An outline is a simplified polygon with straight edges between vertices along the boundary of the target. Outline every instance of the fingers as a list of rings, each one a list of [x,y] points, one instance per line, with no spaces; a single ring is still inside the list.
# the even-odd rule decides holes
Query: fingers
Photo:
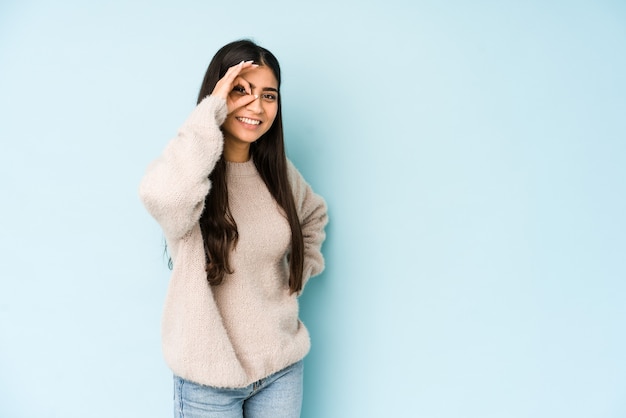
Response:
[[[247,105],[255,100],[258,96],[253,95],[251,86],[249,82],[242,77],[238,76],[233,82],[234,87],[231,91],[227,98],[228,112],[229,114],[239,108]]]
[[[234,79],[234,80],[232,84],[235,90],[233,91],[236,91],[242,94],[244,94],[244,93],[248,95],[252,94],[250,83],[242,77],[238,76]],[[242,89],[237,89],[237,87],[243,87],[243,91],[240,90]]]
[[[239,77],[240,72],[245,69],[259,66],[250,61],[243,61],[238,64],[229,68],[224,76],[217,82],[212,94],[212,95],[221,97],[226,99],[232,90],[237,84],[236,82],[239,82],[247,94],[251,94],[250,86],[243,78]]]
[[[245,94],[247,95],[232,98],[234,97],[229,96],[227,100],[228,114],[230,114],[236,110],[251,103],[259,97],[251,94]]]

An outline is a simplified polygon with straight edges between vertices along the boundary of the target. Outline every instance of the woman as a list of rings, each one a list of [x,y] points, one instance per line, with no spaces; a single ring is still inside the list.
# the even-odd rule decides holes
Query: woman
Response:
[[[198,98],[198,105],[159,158],[150,165],[140,187],[140,196],[147,209],[163,229],[173,265],[173,269],[164,309],[162,332],[164,356],[174,375],[175,417],[299,417],[302,399],[302,360],[310,348],[309,334],[298,318],[298,297],[308,278],[321,272],[325,266],[321,251],[327,217],[325,201],[314,193],[285,155],[282,126],[279,63],[269,51],[248,40],[230,43],[219,50],[209,65]]]

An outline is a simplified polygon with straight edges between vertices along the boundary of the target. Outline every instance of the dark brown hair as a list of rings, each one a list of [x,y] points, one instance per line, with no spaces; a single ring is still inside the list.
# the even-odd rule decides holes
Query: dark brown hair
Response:
[[[291,248],[289,256],[290,273],[289,286],[292,293],[302,290],[302,281],[304,257],[304,245],[302,232],[291,187],[288,178],[287,162],[284,144],[281,105],[281,97],[279,93],[278,98],[278,111],[272,126],[264,135],[251,145],[250,152],[256,168],[272,196],[284,211],[291,229]],[[228,256],[238,241],[237,225],[231,214],[228,202],[228,192],[226,178],[226,161],[222,155],[209,177],[212,187],[205,200],[205,209],[199,220],[205,247],[207,279],[212,286],[221,284],[226,273],[233,273]],[[225,74],[229,68],[243,61],[253,60],[255,64],[266,66],[272,70],[280,87],[281,80],[279,63],[272,53],[249,40],[239,40],[226,45],[217,52],[208,66],[198,97],[198,103],[212,92],[216,84]]]

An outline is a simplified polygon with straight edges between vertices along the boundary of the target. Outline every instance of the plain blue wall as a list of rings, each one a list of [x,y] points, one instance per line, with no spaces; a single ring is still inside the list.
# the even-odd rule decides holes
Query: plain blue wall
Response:
[[[136,188],[147,164],[158,155],[192,108],[205,68],[218,47],[235,39],[248,36],[276,52],[284,70],[283,99],[289,155],[317,191],[328,199],[331,218],[325,248],[328,270],[309,284],[302,299],[302,317],[312,333],[313,348],[307,360],[304,418],[387,417],[473,418],[556,417],[626,417],[626,7],[622,1],[368,1],[262,2],[157,1],[57,2],[4,0],[0,8],[0,219],[2,266],[0,270],[0,417],[171,417],[171,375],[161,359],[159,319],[168,279],[161,231],[140,205]]]

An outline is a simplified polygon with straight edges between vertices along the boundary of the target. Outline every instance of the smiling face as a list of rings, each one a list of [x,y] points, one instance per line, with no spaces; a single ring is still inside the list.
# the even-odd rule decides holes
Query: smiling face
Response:
[[[226,119],[222,126],[224,134],[225,147],[248,147],[252,143],[257,140],[270,129],[277,115],[278,109],[278,82],[272,70],[266,66],[254,67],[241,72],[233,90],[230,94],[233,99],[239,96],[247,94],[246,89],[252,94],[259,96],[254,101],[233,111]]]

